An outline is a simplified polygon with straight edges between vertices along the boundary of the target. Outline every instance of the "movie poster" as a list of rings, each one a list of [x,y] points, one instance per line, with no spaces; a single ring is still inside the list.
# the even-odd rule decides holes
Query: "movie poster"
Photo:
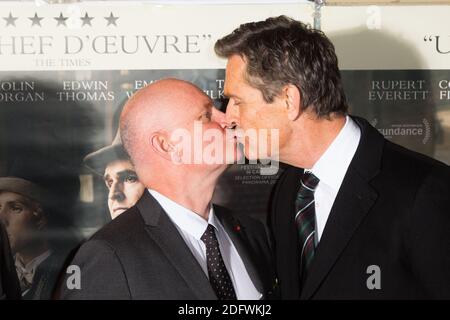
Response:
[[[450,164],[450,41],[448,35],[450,6],[329,6],[315,7],[314,3],[249,5],[157,5],[144,2],[103,2],[60,4],[21,2],[0,2],[0,193],[3,202],[13,204],[8,209],[6,230],[19,279],[22,299],[51,299],[63,265],[80,243],[125,210],[125,206],[112,203],[108,176],[118,172],[105,155],[116,153],[118,121],[124,103],[138,90],[160,79],[171,77],[192,81],[213,100],[216,108],[224,111],[227,101],[223,94],[225,60],[217,58],[213,49],[215,41],[241,24],[283,14],[312,25],[317,22],[335,44],[351,113],[367,118],[387,139]],[[265,223],[270,193],[283,168],[269,175],[261,175],[262,164],[248,162],[231,166],[221,178],[214,195],[214,202],[225,206],[242,215],[249,215]],[[138,180],[126,161],[121,158],[126,174],[121,176],[135,184]]]
[[[11,220],[7,229],[24,299],[49,299],[63,263],[73,248],[123,211],[125,206],[135,204],[129,199],[122,199],[120,209],[112,202],[106,175],[116,167],[102,157],[114,149],[120,113],[125,102],[135,91],[159,79],[173,77],[193,82],[212,98],[217,108],[223,109],[226,104],[223,94],[225,60],[216,58],[213,48],[215,41],[242,23],[282,14],[286,14],[303,21],[312,22],[313,8],[312,4],[290,5],[156,5],[143,2],[125,2],[58,4],[11,2],[0,4],[0,176],[6,179],[0,187],[12,200],[25,201],[21,196],[25,194],[37,199],[43,212],[25,222]],[[260,175],[260,164],[246,163],[233,166],[223,175],[214,195],[214,201],[238,212],[265,221],[269,193],[279,174]],[[26,203],[22,210],[32,210],[35,203]],[[125,179],[137,179],[132,174]]]
[[[450,90],[449,81],[450,75],[449,66],[450,42],[447,34],[450,9],[449,5],[431,6],[399,6],[374,6],[326,6],[321,8],[321,20],[322,30],[328,35],[335,45],[347,96],[352,113],[366,118],[389,140],[449,164],[450,160]]]

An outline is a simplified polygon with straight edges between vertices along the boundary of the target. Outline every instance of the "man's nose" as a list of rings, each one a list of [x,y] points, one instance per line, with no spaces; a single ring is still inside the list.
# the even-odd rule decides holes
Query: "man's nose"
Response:
[[[5,227],[9,226],[9,217],[7,212],[4,208],[0,208],[0,223],[2,223]]]
[[[230,127],[238,126],[239,124],[239,112],[238,108],[232,101],[232,99],[230,99],[227,106],[225,115],[226,119],[227,126]]]
[[[212,109],[212,115],[211,117],[212,121],[216,122],[217,123],[223,128],[227,127],[226,117],[225,113],[214,107]]]
[[[109,190],[109,197],[111,200],[115,200],[120,202],[124,200],[125,200],[125,195],[123,191],[123,184],[119,182],[113,182],[110,189]]]

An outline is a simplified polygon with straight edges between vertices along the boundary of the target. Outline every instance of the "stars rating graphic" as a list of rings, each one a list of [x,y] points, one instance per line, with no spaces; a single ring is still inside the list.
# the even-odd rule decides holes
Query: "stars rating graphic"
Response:
[[[24,16],[22,17],[16,16],[10,11],[8,16],[3,16],[4,24],[0,26],[9,27],[13,28],[17,27],[17,22],[22,20],[27,21],[28,27],[42,27],[45,20],[46,21],[52,21],[56,22],[56,27],[68,27],[67,21],[71,16],[65,16],[61,11],[58,16],[41,16],[35,11],[33,16]],[[89,16],[88,12],[85,12],[83,16],[74,18],[81,20],[81,27],[93,27],[93,20],[96,19],[99,21],[104,21],[101,25],[108,27],[117,27],[117,22],[120,16],[115,16],[113,12],[110,12],[108,16],[103,16],[99,17]]]
[[[68,17],[64,17],[62,13],[60,13],[59,17],[57,17],[53,18],[57,21],[57,26],[58,26],[62,25],[67,26],[66,23],[66,19],[67,21]]]
[[[28,18],[32,21],[32,25],[30,26],[34,26],[36,25],[40,27],[42,26],[40,21],[44,19],[42,17],[38,17],[37,13],[35,13],[34,17],[30,17]]]
[[[13,17],[11,12],[10,12],[8,17],[6,17],[2,18],[6,21],[6,26],[9,26],[10,25],[15,27],[15,22],[18,18],[17,17]]]
[[[108,21],[107,26],[112,25],[117,26],[116,23],[116,19],[117,21],[118,17],[114,17],[113,13],[111,12],[109,16],[104,18]]]
[[[89,25],[87,26],[92,26],[91,22],[94,18],[93,17],[89,17],[88,13],[86,12],[84,16],[84,17],[79,18],[82,20],[82,26]]]

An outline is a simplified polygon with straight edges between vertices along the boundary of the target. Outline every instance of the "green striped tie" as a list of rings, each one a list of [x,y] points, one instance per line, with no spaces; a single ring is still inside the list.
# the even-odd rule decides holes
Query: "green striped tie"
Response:
[[[315,209],[314,192],[320,180],[310,172],[306,172],[302,175],[300,188],[297,194],[295,205],[296,211],[295,220],[298,232],[300,256],[300,277],[302,283],[307,275],[308,269],[313,259],[316,245],[316,220]]]

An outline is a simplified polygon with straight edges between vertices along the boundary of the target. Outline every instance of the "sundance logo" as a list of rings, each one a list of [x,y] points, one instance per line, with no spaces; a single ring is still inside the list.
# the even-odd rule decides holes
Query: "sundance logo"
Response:
[[[371,122],[372,126],[378,129],[378,130],[385,138],[390,139],[397,137],[407,136],[416,137],[421,137],[424,145],[430,141],[431,137],[431,126],[429,121],[425,118],[423,118],[421,123],[411,124],[392,124],[388,127],[382,128],[377,128],[378,123],[378,119],[374,118]]]

